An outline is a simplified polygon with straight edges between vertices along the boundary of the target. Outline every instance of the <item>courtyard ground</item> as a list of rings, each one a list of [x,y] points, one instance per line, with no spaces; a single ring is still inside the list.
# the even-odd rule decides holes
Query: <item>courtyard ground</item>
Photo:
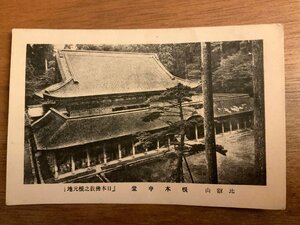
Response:
[[[219,183],[226,184],[255,184],[254,163],[254,142],[253,131],[247,130],[235,131],[231,133],[226,133],[223,135],[217,135],[216,139],[216,143],[223,146],[228,151],[226,156],[217,153],[218,173]],[[105,174],[110,182],[174,182],[177,159],[175,152],[171,152],[164,155],[158,159],[141,164],[122,168],[122,169]],[[205,152],[201,152],[186,157],[195,182],[196,183],[207,183],[206,176],[207,175]],[[184,174],[185,182],[190,183],[191,181],[186,165],[184,163]]]

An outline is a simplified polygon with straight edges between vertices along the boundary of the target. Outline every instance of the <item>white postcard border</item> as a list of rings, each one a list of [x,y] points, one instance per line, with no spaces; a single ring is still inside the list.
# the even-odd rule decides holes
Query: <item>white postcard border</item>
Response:
[[[284,44],[283,27],[279,24],[271,25],[257,25],[195,28],[126,30],[57,30],[35,29],[14,29],[12,37],[9,110],[7,159],[7,176],[6,201],[7,205],[26,204],[100,203],[166,204],[174,204],[229,207],[276,209],[284,209],[286,204],[286,146],[285,123],[285,107]],[[177,43],[246,40],[256,40],[262,39],[264,44],[265,112],[266,136],[267,186],[241,185],[183,184],[169,183],[110,183],[105,185],[114,187],[116,191],[98,192],[65,192],[67,186],[80,186],[80,184],[43,184],[35,185],[23,184],[24,138],[25,75],[26,53],[26,44],[32,43],[39,44],[70,44],[74,43],[91,44],[110,44]],[[224,194],[216,193],[218,188],[223,188]],[[230,188],[235,189],[235,194],[228,194]],[[207,187],[213,191],[209,194],[204,192]],[[138,188],[135,193],[131,189],[135,184]],[[188,187],[188,192],[182,192],[182,187]],[[164,190],[169,185],[172,191],[168,192]],[[149,186],[154,186],[153,192],[149,192]],[[96,186],[96,183],[82,185]]]

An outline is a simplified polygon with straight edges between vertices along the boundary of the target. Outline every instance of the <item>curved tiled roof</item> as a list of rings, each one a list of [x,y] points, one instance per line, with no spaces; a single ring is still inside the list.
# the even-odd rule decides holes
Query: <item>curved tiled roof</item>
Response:
[[[149,110],[133,110],[129,112],[115,113],[104,115],[80,117],[69,118],[64,116],[54,109],[50,109],[41,119],[32,124],[33,131],[38,151],[39,150],[47,150],[65,148],[73,146],[102,141],[135,134],[139,132],[148,131],[164,128],[169,125],[161,119],[148,122],[143,121],[144,117],[149,114]],[[179,120],[179,116],[174,116],[166,118],[169,121],[175,122]]]
[[[44,116],[32,124],[32,127],[38,150],[46,150],[66,148],[74,146],[97,142],[130,135],[134,135],[139,132],[155,130],[164,128],[168,126],[167,120],[173,122],[179,121],[179,116],[171,112],[178,112],[178,109],[174,108],[170,108],[170,112],[172,116],[162,116],[158,119],[146,122],[142,119],[147,115],[149,115],[149,109],[138,109],[112,113],[104,115],[99,115],[76,117],[68,117],[51,108]],[[214,98],[214,117],[216,118],[253,111],[253,100],[246,95],[228,94],[222,95],[218,94]],[[203,116],[203,108],[196,108],[189,106],[184,106],[184,115],[185,119],[196,116]],[[201,104],[202,100],[201,100],[196,102]]]
[[[241,114],[251,112],[253,111],[253,98],[251,98],[246,94],[242,94],[222,93],[215,93],[213,99],[214,97],[213,107],[214,105],[214,118],[217,119],[235,115],[236,114]],[[204,110],[205,109],[201,108],[195,111],[192,116],[194,117],[198,117],[199,116],[204,117]],[[197,99],[197,103],[203,104],[203,99],[201,94]]]
[[[62,50],[56,56],[59,68],[63,81],[53,85],[44,90],[44,93],[56,97],[76,97],[96,95],[119,94],[127,93],[146,92],[161,91],[174,86],[178,83],[187,83],[187,82],[170,74],[160,62],[155,54],[149,53],[115,52],[83,51],[72,50]]]
[[[227,94],[227,97],[226,95],[222,97],[222,95],[220,95],[214,99],[214,115],[217,119],[217,117],[222,117],[237,114],[254,111],[253,110],[253,98],[251,98],[246,94]]]

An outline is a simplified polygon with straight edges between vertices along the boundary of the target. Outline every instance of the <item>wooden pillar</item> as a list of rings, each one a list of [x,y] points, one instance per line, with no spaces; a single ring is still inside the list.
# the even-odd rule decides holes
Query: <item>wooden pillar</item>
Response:
[[[74,173],[75,171],[75,164],[74,160],[73,153],[71,153],[71,160],[70,158],[71,162],[71,172]]]
[[[195,138],[198,143],[198,128],[196,123],[195,125]]]
[[[244,129],[248,128],[247,127],[247,123],[245,119],[244,121]]]
[[[238,122],[237,120],[237,130],[240,130],[239,120]]]
[[[160,146],[159,139],[157,139],[157,150],[159,150]]]
[[[223,120],[221,124],[222,126],[222,136],[224,133],[224,124]]]
[[[106,148],[105,143],[103,145],[103,156],[104,164],[108,163],[107,162]]]
[[[168,149],[170,149],[171,143],[171,142],[169,135],[167,140],[168,144]]]
[[[230,130],[230,134],[232,131],[232,125],[231,120],[229,120]]]
[[[86,149],[87,159],[87,167],[90,167],[90,156],[89,151],[90,150]]]
[[[101,154],[99,152],[98,157],[99,164],[101,164]]]
[[[122,157],[121,145],[122,144],[118,143],[118,154],[120,160]]]
[[[54,178],[57,179],[58,177],[58,168],[57,164],[56,155],[54,151],[53,153],[53,157],[54,171]]]
[[[217,134],[216,127],[215,125],[214,130],[215,136]]]
[[[45,61],[45,72],[49,71],[48,70],[48,63],[46,57],[44,63]]]
[[[132,141],[132,154],[134,158],[135,156],[135,147],[133,139]]]

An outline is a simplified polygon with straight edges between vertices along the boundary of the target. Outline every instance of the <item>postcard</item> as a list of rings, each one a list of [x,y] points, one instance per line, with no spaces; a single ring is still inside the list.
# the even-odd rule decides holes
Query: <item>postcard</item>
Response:
[[[136,204],[167,204],[268,209],[286,209],[286,166],[284,44],[283,27],[279,24],[193,28],[151,29],[84,30],[13,29],[12,37],[7,160],[7,178],[6,205],[36,204],[105,203]]]

